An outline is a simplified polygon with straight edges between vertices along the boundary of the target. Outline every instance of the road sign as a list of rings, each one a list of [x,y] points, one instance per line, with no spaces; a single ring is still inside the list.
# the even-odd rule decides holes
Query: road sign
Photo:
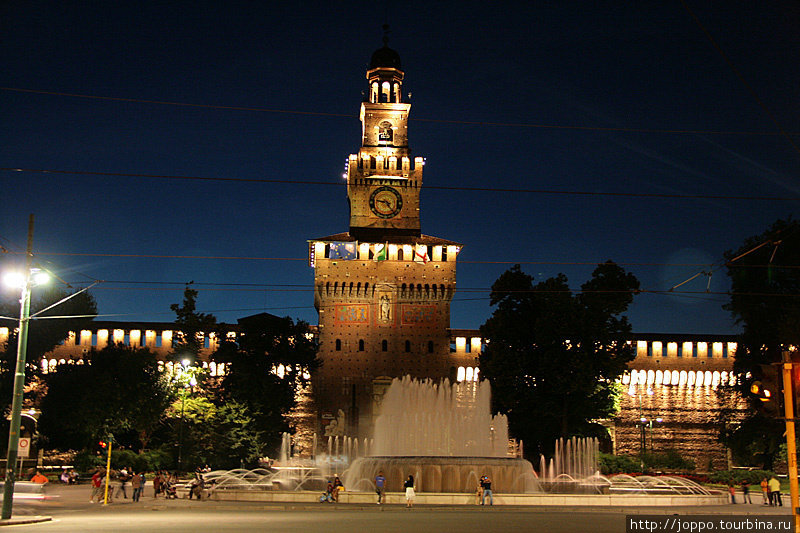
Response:
[[[30,450],[30,444],[31,438],[20,438],[18,446],[18,457],[23,458],[28,458]]]

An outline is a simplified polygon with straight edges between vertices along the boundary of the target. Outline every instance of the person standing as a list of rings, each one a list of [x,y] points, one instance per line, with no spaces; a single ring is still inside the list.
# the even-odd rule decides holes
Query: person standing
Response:
[[[780,483],[774,475],[769,479],[768,483],[770,494],[771,505],[776,506],[782,506],[782,501],[780,487]]]
[[[378,497],[377,500],[377,504],[380,505],[383,501],[385,490],[385,485],[386,479],[384,476],[382,471],[379,472],[375,479],[376,487],[376,492]]]
[[[162,474],[161,470],[156,472],[153,480],[154,492],[154,499],[156,499],[161,490],[161,486],[163,481],[162,478]]]
[[[407,505],[407,508],[412,508],[415,498],[414,479],[412,475],[409,475],[407,479],[404,483],[405,492]]]
[[[480,484],[482,491],[481,505],[484,505],[487,495],[489,499],[489,505],[492,506],[493,504],[493,497],[491,487],[491,479],[487,476],[482,476]]]
[[[132,475],[131,483],[132,485],[132,502],[138,502],[143,488],[141,475],[134,472]]]
[[[736,504],[735,493],[735,487],[732,481],[731,480],[728,484],[728,489],[730,496],[731,500],[731,504]]]
[[[763,505],[769,505],[771,500],[769,496],[769,491],[767,478],[765,476],[760,483],[762,493],[763,501]]]

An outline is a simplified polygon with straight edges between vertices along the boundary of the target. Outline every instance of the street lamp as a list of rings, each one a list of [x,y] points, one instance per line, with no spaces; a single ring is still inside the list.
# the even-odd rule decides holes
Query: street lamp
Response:
[[[19,438],[27,351],[28,329],[30,318],[30,304],[31,288],[35,285],[46,283],[48,279],[46,273],[32,267],[32,246],[34,222],[34,217],[31,213],[29,218],[28,237],[25,270],[19,274],[5,276],[6,281],[21,289],[20,314],[17,344],[17,355],[14,382],[5,477],[1,518],[10,519],[12,514],[14,486],[16,474],[16,463],[18,455]]]
[[[181,372],[177,377],[177,381],[182,382],[181,397],[181,414],[179,430],[179,437],[177,463],[178,473],[180,473],[182,469],[182,448],[184,425],[185,399],[186,399],[187,392],[197,384],[196,379],[192,372],[188,371],[191,362],[187,359],[183,359],[181,362],[182,367]],[[183,369],[187,369],[186,373],[190,376],[187,382],[183,375]]]

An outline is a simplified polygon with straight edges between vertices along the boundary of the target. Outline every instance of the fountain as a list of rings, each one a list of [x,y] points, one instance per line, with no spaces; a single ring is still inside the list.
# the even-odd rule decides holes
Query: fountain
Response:
[[[376,474],[382,471],[387,479],[387,492],[401,494],[403,482],[409,474],[415,477],[417,491],[435,498],[462,493],[460,503],[473,503],[472,497],[465,495],[476,491],[481,475],[491,477],[494,492],[517,504],[553,504],[552,495],[559,494],[573,505],[616,505],[622,502],[652,505],[673,505],[677,496],[682,504],[695,505],[725,502],[725,497],[684,478],[617,475],[609,479],[598,472],[599,444],[595,438],[559,439],[555,444],[555,453],[550,459],[540,458],[538,475],[529,462],[521,458],[521,444],[509,446],[507,418],[503,415],[490,415],[490,385],[487,381],[459,383],[420,381],[407,377],[393,381],[382,400],[381,413],[375,422],[374,439],[360,439],[344,436],[330,436],[320,442],[314,435],[310,456],[293,456],[290,434],[284,434],[279,457],[266,469],[209,472],[207,478],[217,499],[246,499],[264,501],[316,501],[326,484],[341,472],[348,501],[372,501]]]
[[[437,384],[430,380],[420,381],[407,377],[393,380],[381,403],[381,413],[375,422],[374,445],[369,456],[359,458],[352,462],[343,479],[348,490],[363,491],[372,490],[374,477],[382,470],[387,479],[387,491],[400,491],[403,482],[409,474],[414,476],[418,490],[427,492],[471,493],[476,491],[480,476],[489,475],[495,491],[520,493],[537,491],[539,487],[531,463],[516,456],[516,449],[509,456],[508,423],[505,415],[492,416],[490,409],[491,391],[488,381],[451,384],[447,379]]]

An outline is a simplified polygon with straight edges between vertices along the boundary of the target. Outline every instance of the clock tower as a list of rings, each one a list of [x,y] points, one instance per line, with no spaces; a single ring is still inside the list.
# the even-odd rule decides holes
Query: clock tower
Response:
[[[419,158],[412,159],[408,143],[408,120],[411,104],[403,100],[403,74],[399,55],[387,46],[388,39],[384,35],[384,46],[373,54],[366,74],[369,90],[360,110],[362,129],[361,147],[358,153],[349,156],[347,173],[347,189],[350,208],[350,234],[360,240],[376,237],[403,236],[420,236],[419,193],[422,182],[423,159]]]
[[[455,378],[458,366],[474,366],[477,354],[450,353],[450,303],[456,286],[456,260],[462,246],[456,242],[420,233],[420,195],[424,159],[410,155],[408,121],[411,105],[403,94],[404,75],[399,54],[388,47],[388,39],[384,35],[384,46],[373,53],[366,74],[368,88],[360,108],[361,140],[359,151],[348,156],[346,172],[349,228],[347,232],[309,240],[309,262],[315,271],[314,303],[319,313],[319,358],[322,363],[312,378],[314,403],[318,412],[318,433],[323,436],[370,437],[374,419],[379,414],[382,395],[392,378],[408,375],[423,379]]]

